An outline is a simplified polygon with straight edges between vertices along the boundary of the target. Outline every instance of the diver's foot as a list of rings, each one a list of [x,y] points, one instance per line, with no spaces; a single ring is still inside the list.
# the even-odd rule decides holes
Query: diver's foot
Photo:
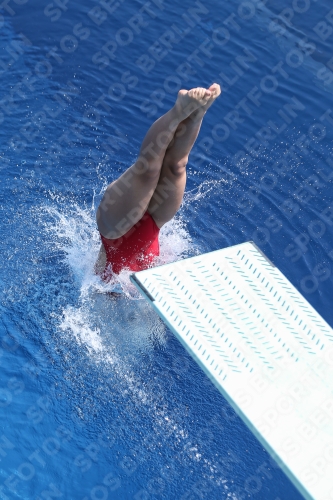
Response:
[[[210,91],[211,95],[208,99],[206,103],[192,112],[190,118],[194,120],[199,119],[201,119],[209,108],[214,102],[221,93],[221,88],[219,84],[215,83],[210,86],[208,90]]]
[[[208,89],[198,87],[188,91],[184,90],[179,90],[178,95],[175,105],[177,112],[182,121],[192,114],[193,112],[199,108],[207,105],[209,100],[211,97],[211,91]]]

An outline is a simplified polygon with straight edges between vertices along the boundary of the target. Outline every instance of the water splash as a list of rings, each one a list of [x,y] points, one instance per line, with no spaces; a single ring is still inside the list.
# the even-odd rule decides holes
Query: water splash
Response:
[[[64,332],[70,330],[73,334],[77,342],[85,347],[89,354],[97,353],[101,352],[103,348],[100,336],[100,330],[97,328],[92,328],[89,324],[89,317],[87,314],[88,311],[83,307],[76,308],[68,305],[63,312],[63,318],[58,327]]]
[[[118,276],[114,275],[107,284],[95,272],[94,268],[101,245],[99,234],[96,227],[95,213],[98,196],[94,196],[91,207],[82,207],[76,202],[70,202],[53,193],[49,193],[52,203],[45,206],[38,212],[43,214],[43,226],[50,249],[65,264],[72,277],[77,299],[75,304],[69,304],[64,307],[58,319],[58,327],[63,335],[69,335],[99,362],[114,359],[116,351],[120,358],[125,354],[132,353],[139,349],[148,349],[151,344],[151,338],[163,344],[166,330],[163,324],[130,281],[131,270],[123,270]],[[197,250],[187,230],[185,220],[186,209],[195,201],[202,200],[209,194],[220,187],[221,181],[205,181],[195,189],[185,194],[183,204],[177,216],[163,226],[160,232],[160,256],[156,258],[156,265],[160,265],[197,254]],[[116,298],[109,293],[121,290],[121,296]]]
[[[95,207],[83,208],[76,203],[69,204],[57,198],[54,204],[43,206],[39,212],[42,216],[42,223],[50,251],[64,263],[72,277],[77,299],[76,304],[66,305],[58,318],[58,328],[63,335],[71,336],[78,343],[98,362],[113,359],[115,351],[109,346],[114,346],[120,356],[139,348],[147,348],[152,336],[163,344],[164,325],[149,307],[129,279],[131,272],[125,269],[107,284],[93,271],[101,244],[95,221]],[[190,251],[190,239],[182,221],[175,219],[162,228],[160,238],[161,254],[158,259],[158,264],[164,263],[179,259]],[[117,288],[123,292],[121,296],[116,298],[109,294]]]
[[[222,180],[217,180],[205,181],[200,184],[195,188],[189,191],[185,192],[184,197],[184,207],[195,201],[201,200],[207,197],[208,194],[213,192],[213,191],[221,189],[221,185],[226,186],[229,182],[224,179],[220,179]]]

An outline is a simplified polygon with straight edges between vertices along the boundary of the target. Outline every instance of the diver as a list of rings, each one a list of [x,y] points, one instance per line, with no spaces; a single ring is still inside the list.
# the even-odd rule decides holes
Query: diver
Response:
[[[172,219],[182,203],[186,182],[186,167],[189,155],[198,135],[204,115],[221,92],[220,86],[215,83],[207,89],[198,87],[190,90],[180,90],[175,104],[169,111],[153,123],[143,140],[138,158],[120,177],[108,186],[97,210],[96,220],[102,243],[95,269],[107,282],[113,274],[119,274],[123,267],[133,271],[139,271],[153,266],[155,257],[159,255],[159,232],[163,225]]]

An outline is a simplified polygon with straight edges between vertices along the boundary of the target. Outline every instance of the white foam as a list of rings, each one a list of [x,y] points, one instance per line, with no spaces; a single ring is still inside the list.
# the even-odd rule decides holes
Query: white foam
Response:
[[[63,317],[59,326],[61,330],[65,332],[70,330],[78,343],[85,346],[90,354],[92,353],[101,352],[103,348],[100,335],[100,329],[91,327],[89,325],[89,317],[87,317],[87,310],[83,307],[76,308],[68,305],[63,312]]]

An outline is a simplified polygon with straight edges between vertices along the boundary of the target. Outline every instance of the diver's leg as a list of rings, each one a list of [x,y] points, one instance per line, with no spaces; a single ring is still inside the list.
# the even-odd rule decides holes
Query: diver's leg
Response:
[[[199,133],[204,114],[221,92],[219,84],[213,84],[209,89],[212,95],[208,102],[193,112],[188,118],[181,122],[165,154],[159,180],[147,210],[153,217],[158,227],[162,227],[165,223],[172,219],[179,208],[182,201],[186,183],[186,168],[189,154]]]
[[[201,106],[206,104],[211,95],[209,90],[202,88],[196,88],[189,91],[181,90],[178,94],[177,100],[173,108],[155,122],[148,131],[143,141],[137,161],[116,180],[108,186],[97,211],[97,223],[100,233],[107,238],[114,239],[121,237],[135,224],[141,219],[145,212],[158,182],[165,153],[180,123]]]

